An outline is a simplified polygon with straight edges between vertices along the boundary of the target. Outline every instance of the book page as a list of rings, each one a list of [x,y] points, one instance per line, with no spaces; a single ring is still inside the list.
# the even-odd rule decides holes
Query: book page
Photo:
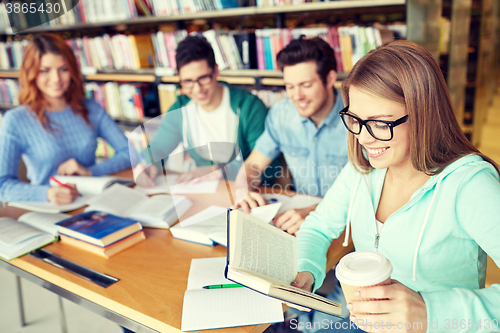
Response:
[[[0,244],[6,246],[11,246],[15,244],[45,233],[41,230],[31,226],[23,223],[19,223],[18,221],[11,218],[2,217],[0,220],[0,230],[2,231],[0,234]]]
[[[54,224],[72,216],[68,214],[56,213],[45,213],[33,212],[29,212],[22,215],[18,218],[18,221],[23,222],[55,236],[59,235],[58,234],[58,226]]]
[[[263,277],[272,282],[280,284],[288,285],[294,280],[297,273],[296,244],[295,237],[275,227],[239,211],[232,211],[230,223],[230,268],[234,268],[252,272],[256,275]]]
[[[170,212],[175,213],[174,200],[172,196],[168,195],[156,195],[140,202],[141,203],[137,205],[130,211],[130,215],[139,216],[141,215],[146,216],[154,216],[162,218],[166,216]]]
[[[99,195],[92,198],[89,202],[89,206],[86,211],[95,209],[96,210],[100,210],[120,216],[128,216],[136,207],[140,205],[143,200],[148,200],[147,196],[121,184],[113,184],[112,186],[105,190]]]
[[[75,210],[84,206],[89,202],[92,196],[86,195],[78,197],[71,203],[63,205],[58,205],[48,202],[34,202],[30,201],[20,202],[9,202],[8,205],[11,206],[37,212],[50,213],[57,213],[70,211]]]
[[[110,184],[114,183],[129,184],[134,184],[133,180],[121,177],[107,176],[96,177],[86,176],[54,176],[57,180],[65,184],[68,183],[75,184],[78,190],[81,194],[90,195],[97,195],[103,192],[103,190],[110,186]],[[51,180],[50,182],[51,186],[60,186]]]
[[[282,205],[282,203],[278,202],[279,203],[274,203],[268,204],[264,206],[259,206],[251,209],[251,211],[250,215],[251,215],[266,223],[271,223],[275,216],[276,216]]]

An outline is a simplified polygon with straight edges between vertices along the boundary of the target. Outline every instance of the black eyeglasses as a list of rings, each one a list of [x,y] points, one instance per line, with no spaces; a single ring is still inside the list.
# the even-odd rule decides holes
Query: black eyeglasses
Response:
[[[185,80],[180,80],[180,84],[182,88],[187,89],[191,89],[193,88],[195,83],[197,83],[201,86],[204,86],[209,84],[212,83],[214,71],[212,71],[212,73],[205,75],[201,76],[198,78],[194,80],[189,79]]]
[[[360,134],[363,124],[371,136],[378,140],[383,141],[388,141],[392,140],[393,136],[393,128],[401,124],[405,123],[408,119],[408,114],[394,121],[372,120],[363,120],[353,115],[348,113],[349,109],[349,105],[339,112],[343,122],[348,131],[356,135]]]

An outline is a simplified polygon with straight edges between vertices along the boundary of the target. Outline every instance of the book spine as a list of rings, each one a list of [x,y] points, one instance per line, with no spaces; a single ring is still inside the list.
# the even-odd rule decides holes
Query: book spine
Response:
[[[264,45],[262,33],[262,30],[258,29],[257,28],[255,32],[256,36],[256,45],[257,61],[257,65],[259,70],[264,70],[266,69],[265,58],[264,49]]]

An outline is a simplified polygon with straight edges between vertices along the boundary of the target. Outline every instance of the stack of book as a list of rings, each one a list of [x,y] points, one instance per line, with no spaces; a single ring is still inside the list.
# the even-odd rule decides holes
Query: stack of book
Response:
[[[125,218],[106,213],[95,211],[89,211],[77,215],[57,223],[61,242],[93,253],[106,258],[113,256],[139,243],[145,239],[141,224],[133,219]]]
[[[19,87],[17,80],[9,79],[0,79],[0,104],[3,105],[19,105],[18,97]]]

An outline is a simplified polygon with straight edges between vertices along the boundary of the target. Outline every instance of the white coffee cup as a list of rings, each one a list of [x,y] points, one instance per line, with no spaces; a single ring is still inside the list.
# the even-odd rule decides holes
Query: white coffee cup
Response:
[[[356,251],[346,255],[341,259],[336,267],[336,276],[341,284],[347,303],[353,300],[361,301],[371,299],[356,298],[353,293],[361,288],[370,287],[380,285],[387,285],[391,283],[392,266],[390,262],[385,256],[378,252],[370,251]]]

